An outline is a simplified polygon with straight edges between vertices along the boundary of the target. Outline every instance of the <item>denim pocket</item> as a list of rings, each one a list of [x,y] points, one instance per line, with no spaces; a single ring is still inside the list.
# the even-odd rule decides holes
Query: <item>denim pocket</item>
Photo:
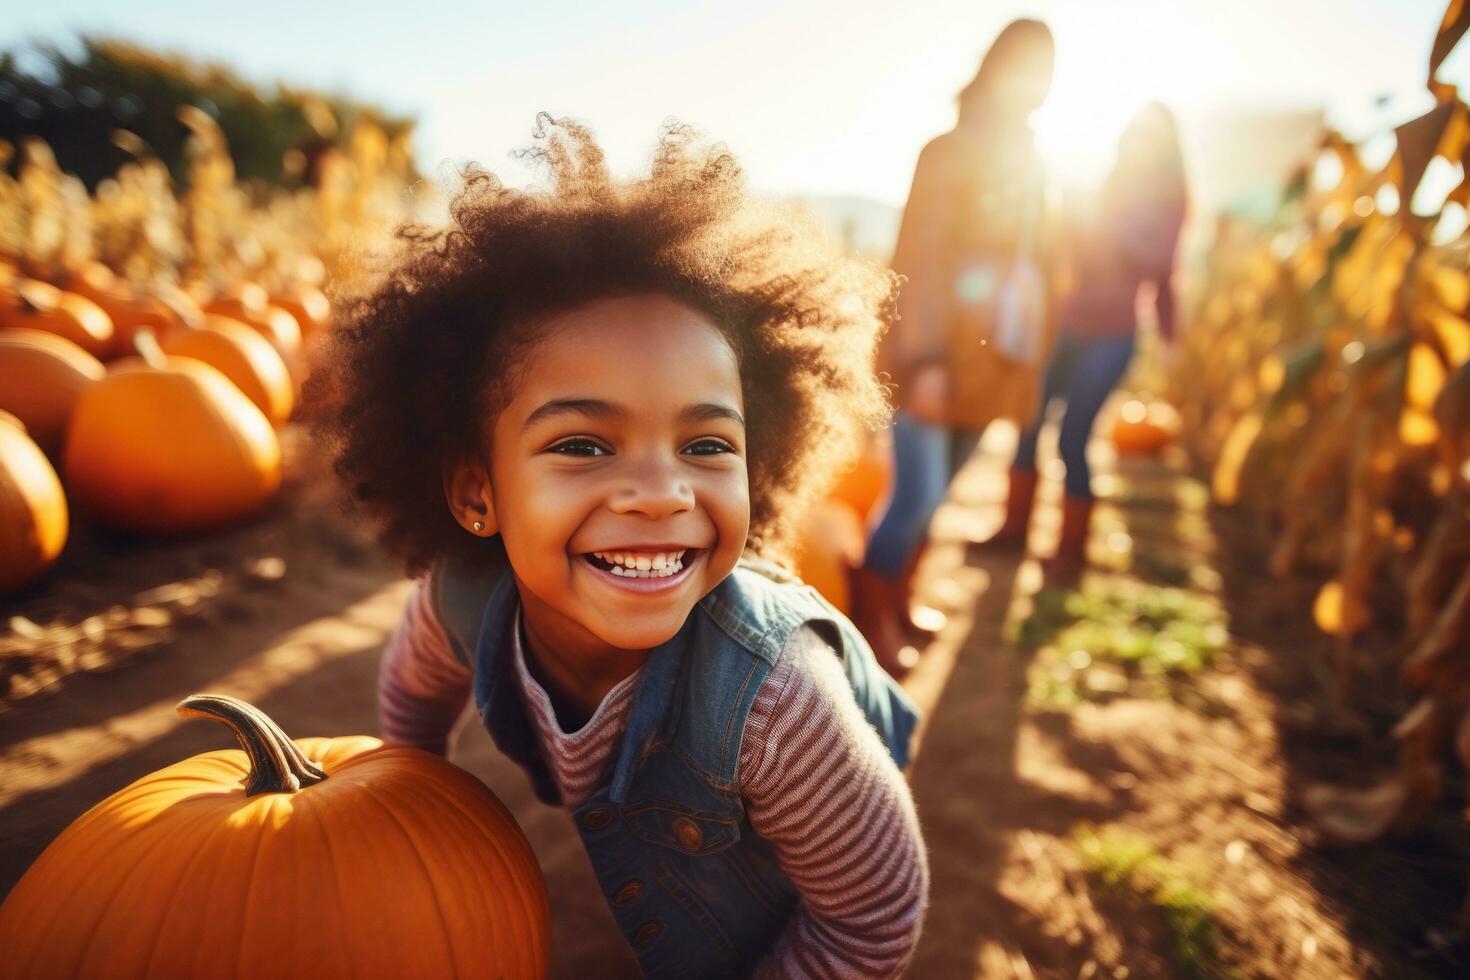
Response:
[[[623,817],[631,831],[642,840],[667,847],[682,854],[695,855],[711,854],[726,849],[741,838],[738,822],[726,815],[695,810],[674,802],[660,799],[648,799],[624,808]]]

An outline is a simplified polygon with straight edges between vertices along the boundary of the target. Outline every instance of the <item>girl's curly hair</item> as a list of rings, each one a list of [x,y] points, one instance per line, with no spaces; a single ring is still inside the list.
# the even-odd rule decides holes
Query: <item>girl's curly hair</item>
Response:
[[[738,356],[745,404],[752,517],[747,550],[786,561],[793,527],[806,506],[840,471],[862,429],[883,423],[888,411],[887,393],[873,373],[877,339],[893,318],[898,277],[874,265],[842,256],[818,227],[798,212],[750,197],[739,165],[723,146],[705,144],[683,124],[665,123],[648,178],[614,181],[590,130],[576,122],[540,115],[534,145],[521,153],[549,170],[550,188],[526,192],[506,188],[492,175],[472,165],[450,203],[451,222],[441,230],[406,224],[396,232],[402,253],[388,276],[368,294],[342,302],[336,327],[305,389],[315,432],[356,502],[380,525],[382,542],[415,575],[445,552],[474,566],[485,560],[484,541],[466,533],[451,516],[441,485],[442,462],[477,451],[485,435],[481,427],[512,398],[516,365],[534,348],[539,321],[606,296],[651,292],[667,294],[704,312],[720,327]]]

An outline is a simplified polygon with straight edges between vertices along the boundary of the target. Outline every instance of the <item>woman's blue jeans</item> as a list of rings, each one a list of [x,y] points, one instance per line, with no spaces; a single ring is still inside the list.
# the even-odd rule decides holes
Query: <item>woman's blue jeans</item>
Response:
[[[893,427],[894,489],[885,513],[868,541],[865,566],[889,579],[898,579],[927,537],[929,521],[946,494],[952,479],[974,450],[982,433],[925,424],[900,411]],[[1134,352],[1134,337],[1093,339],[1062,333],[1046,373],[1037,421],[1021,434],[1014,466],[1023,469],[1035,469],[1037,437],[1050,402],[1059,397],[1067,401],[1059,436],[1059,452],[1066,466],[1065,484],[1068,495],[1091,500],[1092,495],[1085,449],[1098,412],[1126,369]]]
[[[981,433],[975,430],[955,429],[923,423],[901,411],[896,414],[892,436],[894,463],[894,487],[887,509],[868,541],[865,566],[890,580],[902,576],[909,561],[927,537],[930,518],[944,498],[953,477],[968,459],[978,444]]]
[[[1097,414],[1127,368],[1134,350],[1134,335],[1118,338],[1086,338],[1064,333],[1059,335],[1057,347],[1047,370],[1041,403],[1035,423],[1021,434],[1014,463],[1014,468],[1035,470],[1038,435],[1050,403],[1060,396],[1066,404],[1058,439],[1058,451],[1065,465],[1065,490],[1070,497],[1092,500],[1090,472],[1086,458],[1086,448]]]

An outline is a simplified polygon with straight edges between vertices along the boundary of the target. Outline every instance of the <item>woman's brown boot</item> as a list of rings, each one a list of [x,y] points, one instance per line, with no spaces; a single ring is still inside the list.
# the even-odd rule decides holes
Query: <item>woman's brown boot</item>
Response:
[[[1042,563],[1044,576],[1048,585],[1070,588],[1077,586],[1086,563],[1086,553],[1093,502],[1092,498],[1080,498],[1069,495],[1064,499],[1062,525],[1059,543],[1055,555]]]
[[[998,530],[986,541],[978,543],[978,547],[989,550],[1011,550],[1024,551],[1026,544],[1034,497],[1038,481],[1037,471],[1033,469],[1012,468],[1008,475],[1008,488],[1004,521]]]

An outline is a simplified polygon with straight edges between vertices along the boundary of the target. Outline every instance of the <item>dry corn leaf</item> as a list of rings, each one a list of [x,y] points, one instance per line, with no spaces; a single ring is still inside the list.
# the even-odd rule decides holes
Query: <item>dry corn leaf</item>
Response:
[[[1409,405],[1424,412],[1432,411],[1435,401],[1447,378],[1448,373],[1436,350],[1425,343],[1416,343],[1410,348],[1405,390],[1405,397]]]
[[[1221,505],[1230,506],[1236,504],[1239,499],[1242,471],[1252,448],[1260,434],[1263,424],[1262,415],[1257,411],[1252,410],[1244,415],[1232,426],[1221,450],[1212,476],[1212,487],[1215,498]]]
[[[1447,263],[1443,265],[1426,261],[1419,264],[1417,274],[1426,294],[1426,299],[1439,305],[1449,311],[1463,313],[1470,304],[1470,279],[1463,268],[1457,268]]]
[[[1368,623],[1368,610],[1360,597],[1347,591],[1339,579],[1333,579],[1322,587],[1313,603],[1313,617],[1319,629],[1326,634],[1339,637],[1350,637],[1360,631]]]
[[[1439,429],[1432,415],[1418,408],[1406,407],[1400,416],[1398,431],[1399,438],[1406,446],[1419,447],[1435,445],[1439,437]]]
[[[1429,62],[1429,81],[1433,84],[1439,68],[1453,50],[1470,27],[1470,4],[1463,0],[1450,0],[1435,37],[1431,50]]]
[[[1434,681],[1434,673],[1443,658],[1452,653],[1470,651],[1470,570],[1467,570],[1450,598],[1419,646],[1404,664],[1402,670],[1403,676],[1416,687],[1431,688]]]
[[[1433,309],[1422,312],[1422,321],[1427,322],[1450,363],[1458,364],[1470,359],[1470,323],[1460,316],[1445,310]]]

